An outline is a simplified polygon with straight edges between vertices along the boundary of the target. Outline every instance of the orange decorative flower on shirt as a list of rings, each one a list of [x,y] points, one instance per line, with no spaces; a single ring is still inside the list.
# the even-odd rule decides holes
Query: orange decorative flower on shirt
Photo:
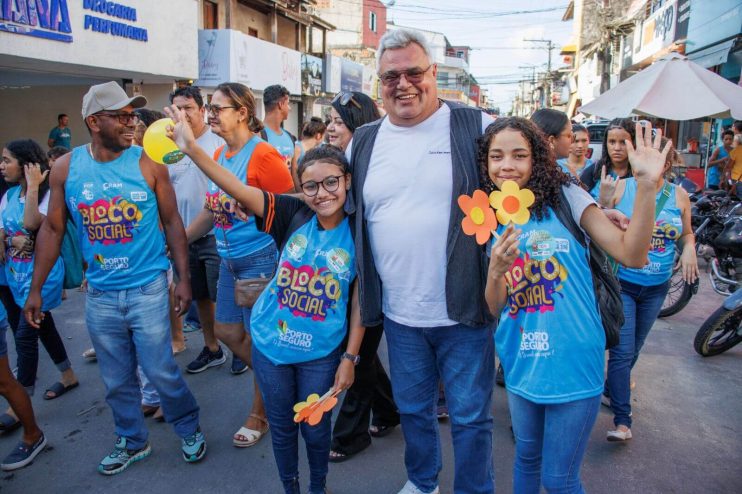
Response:
[[[476,236],[476,240],[478,244],[483,245],[489,240],[492,230],[497,229],[497,221],[494,211],[490,209],[486,193],[480,190],[475,190],[471,197],[464,194],[458,197],[458,204],[465,215],[462,221],[462,228],[465,234],[471,236]]]
[[[501,190],[492,192],[489,197],[489,203],[496,211],[497,220],[504,225],[510,222],[521,225],[527,223],[530,218],[530,213],[528,209],[535,201],[535,197],[532,191],[528,189],[521,189],[516,182],[509,180],[503,182]]]

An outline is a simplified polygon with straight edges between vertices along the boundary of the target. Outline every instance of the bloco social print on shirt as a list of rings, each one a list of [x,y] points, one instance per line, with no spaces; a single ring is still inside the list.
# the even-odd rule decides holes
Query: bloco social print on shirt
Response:
[[[505,275],[508,287],[509,301],[509,316],[514,319],[519,311],[533,312],[538,311],[542,312],[553,311],[555,307],[556,299],[561,297],[560,293],[568,278],[567,268],[559,262],[555,255],[558,252],[568,253],[569,249],[569,241],[565,239],[555,238],[547,230],[534,230],[521,235],[521,240],[527,236],[526,253],[515,261],[510,269]]]
[[[99,199],[89,204],[82,202],[78,203],[77,208],[82,217],[83,227],[91,244],[98,242],[105,245],[116,244],[124,244],[133,240],[133,234],[143,217],[142,213],[137,205],[121,196],[117,196],[111,199]]]
[[[206,194],[206,200],[205,204],[207,209],[212,212],[214,225],[219,228],[228,230],[232,228],[234,224],[236,203],[234,199],[218,190],[211,189]]]
[[[655,253],[664,253],[667,248],[667,243],[677,241],[680,236],[682,229],[682,224],[676,226],[661,219],[656,222],[653,232],[651,243],[651,251]],[[681,218],[677,218],[679,224]]]

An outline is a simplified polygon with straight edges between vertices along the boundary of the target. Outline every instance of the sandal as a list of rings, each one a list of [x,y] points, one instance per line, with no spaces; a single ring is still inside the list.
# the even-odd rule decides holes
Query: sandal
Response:
[[[353,457],[353,455],[346,454],[335,450],[331,450],[328,458],[329,462],[336,463],[341,463]]]
[[[246,448],[254,445],[269,431],[269,425],[267,420],[254,414],[250,414],[249,416],[265,424],[265,428],[261,430],[255,430],[242,426],[233,436],[233,446],[241,448]]]
[[[0,432],[7,434],[19,428],[21,425],[20,421],[7,413],[3,413],[0,417]]]
[[[369,433],[372,437],[379,438],[386,436],[392,432],[396,426],[396,425],[389,426],[385,425],[371,425],[368,430]]]
[[[45,391],[43,398],[46,400],[52,400],[57,398],[63,395],[69,391],[79,386],[79,382],[73,383],[67,386],[60,382],[56,382]],[[50,395],[51,392],[54,395]]]

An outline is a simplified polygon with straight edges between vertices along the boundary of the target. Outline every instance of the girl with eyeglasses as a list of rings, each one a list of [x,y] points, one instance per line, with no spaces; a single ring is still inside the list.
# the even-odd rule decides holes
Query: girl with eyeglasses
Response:
[[[268,278],[275,272],[277,259],[276,243],[269,235],[259,230],[254,217],[245,215],[238,208],[238,200],[214,182],[209,182],[203,213],[193,220],[186,230],[189,243],[195,242],[213,229],[221,262],[217,290],[215,317],[215,336],[233,352],[231,373],[236,374],[244,372],[251,361],[250,308],[237,306],[234,295],[235,279]],[[215,152],[213,159],[225,172],[242,183],[273,193],[294,192],[294,184],[283,157],[272,146],[261,139],[259,134],[264,125],[257,117],[255,100],[249,88],[240,83],[223,83],[218,86],[206,108],[210,129],[227,143]],[[233,435],[232,442],[235,447],[248,447],[254,445],[269,429],[256,379],[252,408],[244,425]]]
[[[377,355],[377,351],[383,332],[383,325],[366,328],[365,336],[360,351],[361,361],[356,371],[356,381],[346,394],[334,425],[332,447],[329,458],[332,463],[345,461],[370,446],[373,437],[381,437],[391,433],[400,421],[398,410],[393,400],[390,380]],[[331,122],[328,128],[330,143],[337,145],[349,156],[353,134],[357,128],[380,118],[378,109],[374,101],[368,96],[359,92],[344,92],[339,94],[332,100]]]
[[[610,204],[615,192],[619,180],[634,176],[629,158],[626,142],[635,140],[635,122],[627,118],[618,118],[611,121],[606,131],[600,160],[593,165],[586,167],[581,174],[580,179],[586,189],[598,202],[601,206],[606,207]]]
[[[245,184],[217,164],[196,144],[190,127],[183,122],[183,114],[173,106],[169,111],[176,123],[173,134],[178,145],[210,178],[254,215],[256,226],[274,239],[280,250],[279,268],[252,308],[250,325],[253,341],[252,353],[255,372],[263,394],[272,435],[273,450],[281,481],[287,494],[299,493],[298,434],[300,430],[306,446],[310,475],[309,494],[325,493],[331,437],[331,413],[324,414],[316,425],[294,422],[294,404],[304,401],[312,393],[323,395],[329,390],[336,394],[349,388],[352,384],[364,330],[360,320],[355,264],[355,249],[349,221],[343,209],[351,179],[348,162],[342,152],[334,146],[321,146],[309,151],[300,162],[297,171],[304,199],[287,195],[276,195]]]

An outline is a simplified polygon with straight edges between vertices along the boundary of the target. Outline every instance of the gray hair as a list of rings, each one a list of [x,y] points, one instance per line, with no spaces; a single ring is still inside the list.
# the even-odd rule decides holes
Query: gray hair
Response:
[[[432,62],[431,50],[428,41],[422,32],[406,28],[400,28],[387,30],[380,40],[376,58],[377,68],[380,66],[380,61],[383,54],[386,50],[395,49],[404,49],[412,43],[419,45],[425,53],[429,61]]]

